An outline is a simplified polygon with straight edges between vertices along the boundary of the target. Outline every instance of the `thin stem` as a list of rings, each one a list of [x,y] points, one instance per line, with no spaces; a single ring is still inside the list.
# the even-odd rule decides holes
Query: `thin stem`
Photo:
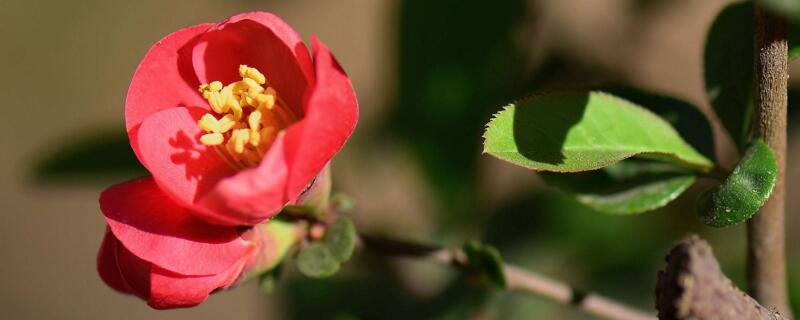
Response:
[[[770,147],[774,153],[778,164],[778,177],[770,199],[748,223],[748,279],[751,295],[764,305],[775,308],[785,316],[791,318],[791,311],[788,304],[785,250],[785,198],[784,185],[786,145],[787,97],[788,65],[788,49],[786,33],[786,21],[756,5],[755,15],[757,32],[756,47],[756,74],[757,78],[756,111],[756,136],[762,138]]]
[[[647,312],[614,301],[598,294],[579,291],[564,283],[504,262],[503,267],[506,278],[506,289],[526,293],[545,298],[566,305],[575,307],[587,313],[604,319],[627,320],[653,320],[655,316]],[[365,247],[385,255],[397,256],[420,259],[442,264],[451,265],[461,270],[467,265],[466,257],[463,251],[454,249],[450,250],[438,247],[388,239],[368,237],[361,235],[361,241]]]

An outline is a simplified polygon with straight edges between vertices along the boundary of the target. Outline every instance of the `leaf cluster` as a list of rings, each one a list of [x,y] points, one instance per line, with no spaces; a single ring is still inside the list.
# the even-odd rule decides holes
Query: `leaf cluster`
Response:
[[[776,181],[777,168],[772,150],[761,141],[752,137],[754,69],[745,66],[753,66],[753,5],[750,1],[730,4],[721,11],[710,28],[706,42],[704,71],[708,101],[722,125],[743,155],[733,170],[727,170],[715,161],[713,137],[709,119],[695,107],[679,99],[627,87],[603,87],[588,91],[558,92],[533,96],[507,105],[490,120],[484,134],[484,153],[519,166],[539,172],[546,182],[571,194],[575,200],[598,211],[618,215],[643,213],[663,207],[677,198],[701,178],[716,180],[716,185],[699,197],[696,208],[701,221],[713,227],[731,226],[750,218],[767,200]],[[797,41],[791,41],[790,48],[795,48]]]

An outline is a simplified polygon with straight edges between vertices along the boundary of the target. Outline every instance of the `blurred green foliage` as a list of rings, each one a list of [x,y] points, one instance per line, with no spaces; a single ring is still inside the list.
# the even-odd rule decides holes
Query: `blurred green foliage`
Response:
[[[753,3],[747,1],[730,4],[718,14],[708,32],[704,53],[704,75],[706,86],[707,96],[712,106],[725,128],[739,148],[743,150],[749,139],[749,130],[751,123],[753,100],[754,67],[741,67],[754,65],[754,48],[755,28]]]
[[[38,182],[70,182],[92,180],[107,180],[131,178],[146,175],[147,171],[139,162],[131,148],[125,131],[121,129],[99,129],[72,139],[68,143],[51,146],[33,163],[33,178]]]
[[[523,93],[522,74],[523,51],[514,39],[515,29],[520,26],[526,13],[525,2],[520,0],[497,1],[490,5],[483,1],[445,0],[441,1],[407,0],[401,4],[399,31],[398,98],[393,112],[386,123],[386,130],[411,147],[440,196],[443,218],[440,225],[444,228],[469,225],[476,215],[475,183],[483,123],[496,111],[496,107]]]

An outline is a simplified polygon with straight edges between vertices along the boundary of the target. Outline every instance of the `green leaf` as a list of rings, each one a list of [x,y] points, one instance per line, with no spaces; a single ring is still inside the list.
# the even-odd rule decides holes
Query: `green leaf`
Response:
[[[495,247],[485,244],[478,240],[471,240],[464,244],[463,250],[467,258],[467,263],[472,270],[485,277],[494,287],[503,288],[506,286],[506,278],[503,267],[503,262],[499,252]]]
[[[579,202],[600,212],[621,215],[642,213],[662,207],[675,199],[694,183],[696,177],[691,173],[671,165],[665,163],[638,161],[629,159],[599,170],[573,174],[540,173],[541,177],[548,183],[568,192]]]
[[[131,148],[125,130],[115,129],[107,129],[93,132],[85,136],[81,136],[68,139],[66,143],[59,143],[47,148],[42,158],[34,164],[33,172],[37,181],[48,182],[79,179],[89,180],[131,178],[148,174],[145,168],[140,164]]]
[[[707,96],[714,110],[740,150],[746,145],[751,125],[754,75],[753,71],[754,59],[754,33],[755,27],[753,3],[748,1],[731,4],[724,8],[717,16],[708,32],[704,54],[704,70]]]
[[[761,0],[764,6],[776,13],[780,14],[786,17],[795,21],[800,21],[800,1],[794,0]]]
[[[599,89],[599,90],[627,100],[647,109],[656,114],[669,123],[672,127],[676,129],[683,139],[699,152],[710,159],[715,159],[715,151],[712,127],[707,117],[702,113],[698,107],[684,100],[655,92],[648,91],[636,88],[623,86],[610,86]]]
[[[599,169],[630,157],[636,156],[669,162],[701,171],[708,171],[714,164],[686,143],[668,123],[653,113],[628,101],[605,93],[593,91],[581,93],[566,93],[538,96],[509,105],[490,121],[484,135],[484,152],[506,161],[534,170],[560,172],[576,172]]]
[[[329,226],[325,234],[324,242],[335,259],[340,263],[348,261],[352,255],[355,246],[356,238],[356,231],[354,225],[348,218],[341,217]]]
[[[328,247],[321,243],[313,243],[301,250],[297,257],[297,266],[300,272],[305,275],[312,278],[322,278],[330,276],[334,274],[339,270],[340,264],[331,252]]]
[[[700,219],[705,224],[716,227],[726,227],[740,223],[753,216],[769,197],[776,182],[777,166],[772,150],[760,139],[752,142],[737,166],[734,170],[722,184],[710,190],[700,198],[697,208]]]

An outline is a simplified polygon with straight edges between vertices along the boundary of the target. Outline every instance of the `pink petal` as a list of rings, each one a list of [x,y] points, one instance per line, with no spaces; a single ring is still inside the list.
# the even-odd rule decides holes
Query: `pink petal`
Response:
[[[122,293],[133,293],[130,288],[122,277],[117,262],[117,251],[118,241],[110,231],[107,229],[97,257],[97,264],[98,272],[102,280],[111,288]]]
[[[219,180],[237,173],[231,166],[227,164],[214,148],[200,144],[199,137],[204,133],[197,124],[196,119],[200,118],[205,111],[201,109],[171,108],[154,114],[141,125],[138,134],[142,164],[148,169],[164,192],[181,205],[191,209],[192,213],[205,220],[216,224],[241,225],[240,221],[228,217],[224,212],[220,213],[197,202],[216,185]]]
[[[153,267],[150,279],[151,289],[151,293],[147,303],[153,308],[160,309],[191,307],[199,304],[206,300],[213,291],[219,289],[227,288],[237,280],[242,272],[244,266],[248,261],[248,259],[242,259],[237,263],[219,274],[206,276],[187,276],[168,271],[157,267]]]
[[[131,292],[140,298],[146,300],[150,298],[150,276],[152,267],[151,263],[136,256],[127,249],[116,238],[116,254],[119,271],[122,278],[131,290]]]
[[[201,199],[200,203],[216,212],[224,212],[227,219],[234,219],[241,225],[253,225],[261,223],[275,215],[290,201],[285,196],[284,190],[287,174],[287,166],[284,151],[284,135],[279,135],[270,147],[258,167],[245,170],[231,177],[221,180],[208,195]]]
[[[289,174],[286,190],[288,199],[296,199],[320,171],[342,147],[354,130],[358,117],[358,106],[356,96],[348,77],[325,45],[312,35],[312,46],[314,50],[314,58],[316,77],[316,82],[308,97],[305,115],[301,121],[288,129],[286,135],[287,161],[290,165]]]
[[[238,65],[245,64],[258,69],[265,74],[269,82],[290,106],[299,110],[305,90],[314,81],[310,57],[307,48],[298,34],[281,19],[269,13],[261,12],[253,12],[238,15],[222,22],[203,35],[194,50],[192,59],[195,71],[201,82],[207,82],[218,80],[227,83],[239,80]]]
[[[100,207],[113,234],[123,245],[135,255],[161,268],[187,275],[208,275],[220,273],[228,269],[243,257],[251,255],[257,244],[242,239],[236,228],[208,224],[193,217],[188,210],[171,201],[158,187],[152,178],[148,177],[111,187],[102,193],[100,199]]]
[[[180,106],[187,106],[207,108],[207,104],[197,91],[199,83],[193,69],[191,61],[191,50],[200,35],[214,25],[207,23],[181,29],[167,36],[151,47],[137,68],[129,87],[125,105],[125,113],[126,125],[133,150],[139,155],[135,132],[139,125],[152,114],[165,109]]]

